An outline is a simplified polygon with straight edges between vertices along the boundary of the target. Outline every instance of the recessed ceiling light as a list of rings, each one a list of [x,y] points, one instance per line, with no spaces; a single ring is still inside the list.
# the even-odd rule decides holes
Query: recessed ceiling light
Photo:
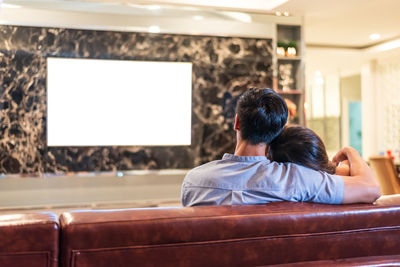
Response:
[[[285,16],[289,16],[289,12],[286,11],[282,14]]]
[[[203,16],[197,15],[192,17],[194,18],[192,19],[199,21],[199,20],[203,20],[205,18]]]
[[[370,34],[369,37],[371,40],[375,40],[380,39],[381,35],[380,37],[380,34],[376,33],[372,33],[374,34]]]
[[[277,11],[275,12],[276,16],[282,16],[282,13],[279,11]]]
[[[161,31],[159,26],[155,25],[152,26],[151,25],[148,29],[148,32],[153,33],[160,33],[160,31]]]
[[[367,49],[367,51],[372,52],[381,52],[390,50],[400,48],[400,39],[396,39],[394,40],[380,44],[373,46],[372,47]]]
[[[146,9],[151,10],[159,10],[162,8],[160,6],[156,5],[151,5],[146,7],[148,8]]]
[[[0,1],[0,6],[2,8],[21,8],[21,6],[19,5],[5,3],[1,3],[3,1]]]

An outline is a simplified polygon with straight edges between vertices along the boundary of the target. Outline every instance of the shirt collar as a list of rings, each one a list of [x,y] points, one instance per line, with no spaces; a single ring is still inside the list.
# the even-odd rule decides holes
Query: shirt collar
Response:
[[[264,161],[267,163],[271,162],[270,161],[266,156],[237,156],[229,153],[225,153],[222,158],[224,160],[229,160],[243,162],[251,162]]]

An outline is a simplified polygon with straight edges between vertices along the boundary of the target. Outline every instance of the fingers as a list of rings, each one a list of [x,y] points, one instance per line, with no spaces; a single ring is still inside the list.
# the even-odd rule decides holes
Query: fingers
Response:
[[[337,152],[337,154],[333,157],[332,162],[336,164],[336,166],[341,162],[347,160],[357,154],[359,153],[353,148],[349,147],[345,147],[343,148]]]
[[[349,160],[345,160],[341,162],[340,161],[340,165],[345,165],[349,166],[350,164]]]
[[[332,159],[332,161],[337,167],[339,163],[340,162],[344,160],[347,160],[347,157],[345,153],[344,148],[340,150],[339,150],[336,154]]]

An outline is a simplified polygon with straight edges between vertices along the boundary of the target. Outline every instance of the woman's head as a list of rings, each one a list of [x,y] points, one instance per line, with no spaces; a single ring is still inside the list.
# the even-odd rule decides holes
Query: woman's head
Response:
[[[286,125],[279,135],[269,144],[268,156],[271,160],[279,162],[290,162],[302,165],[315,170],[321,170],[333,174],[335,171],[335,165],[330,162],[324,145],[322,141],[316,133],[306,127],[295,125]]]

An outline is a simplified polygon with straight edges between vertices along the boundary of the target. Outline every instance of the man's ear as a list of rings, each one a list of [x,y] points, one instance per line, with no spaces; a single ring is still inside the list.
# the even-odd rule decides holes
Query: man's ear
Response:
[[[239,120],[237,114],[235,116],[234,130],[240,130],[240,125]]]

